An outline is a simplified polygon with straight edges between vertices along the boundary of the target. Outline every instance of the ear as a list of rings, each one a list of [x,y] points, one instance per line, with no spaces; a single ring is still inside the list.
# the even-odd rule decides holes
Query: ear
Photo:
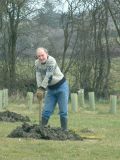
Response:
[[[37,55],[35,55],[34,58],[37,59],[38,59]]]

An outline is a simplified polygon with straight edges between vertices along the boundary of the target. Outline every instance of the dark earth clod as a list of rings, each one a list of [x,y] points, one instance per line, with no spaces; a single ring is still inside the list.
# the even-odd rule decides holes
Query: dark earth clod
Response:
[[[24,122],[29,122],[30,120],[28,116],[23,116],[20,114],[16,114],[18,113],[7,111],[3,111],[5,112],[0,112],[0,121],[14,122],[19,122],[17,121]]]
[[[42,127],[36,124],[31,125],[27,123],[23,123],[25,124],[22,124],[22,126],[18,127],[9,134],[8,137],[17,138],[19,137],[28,138],[42,139],[49,140],[83,140],[80,136],[73,131],[72,130],[64,131],[60,128],[50,127],[51,126],[46,126],[42,128]]]

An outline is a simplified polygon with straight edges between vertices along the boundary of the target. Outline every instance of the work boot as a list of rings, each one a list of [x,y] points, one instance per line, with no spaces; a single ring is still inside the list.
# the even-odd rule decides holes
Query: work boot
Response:
[[[61,128],[63,131],[67,131],[67,118],[61,117],[60,118]]]
[[[41,126],[43,127],[47,125],[48,121],[49,120],[44,117],[42,117]]]

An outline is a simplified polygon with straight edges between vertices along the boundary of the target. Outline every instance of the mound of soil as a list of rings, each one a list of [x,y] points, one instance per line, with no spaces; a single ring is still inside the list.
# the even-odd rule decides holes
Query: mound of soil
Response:
[[[15,112],[6,111],[4,112],[0,112],[0,121],[14,122],[18,121],[25,122],[29,122],[30,120],[28,116],[22,116],[21,114],[13,113]]]
[[[64,131],[60,128],[55,128],[48,126],[47,126],[43,128],[38,125],[35,124],[31,125],[27,123],[23,123],[21,127],[18,127],[9,134],[8,137],[16,138],[17,137],[32,138],[39,139],[54,140],[84,140],[81,137],[74,132],[70,130],[68,131]]]

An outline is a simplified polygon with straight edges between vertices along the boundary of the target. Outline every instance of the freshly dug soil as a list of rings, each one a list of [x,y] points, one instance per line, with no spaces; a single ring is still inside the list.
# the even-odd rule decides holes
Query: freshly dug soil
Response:
[[[68,131],[64,131],[60,128],[55,128],[48,126],[47,126],[43,128],[36,124],[31,125],[27,123],[25,123],[20,127],[18,127],[9,134],[8,137],[16,138],[17,137],[32,138],[39,139],[54,140],[84,140],[81,137],[74,132],[70,130]]]
[[[29,122],[30,120],[28,116],[22,116],[21,114],[13,113],[15,112],[6,111],[4,112],[0,112],[0,121],[14,122],[20,121],[23,122]]]

